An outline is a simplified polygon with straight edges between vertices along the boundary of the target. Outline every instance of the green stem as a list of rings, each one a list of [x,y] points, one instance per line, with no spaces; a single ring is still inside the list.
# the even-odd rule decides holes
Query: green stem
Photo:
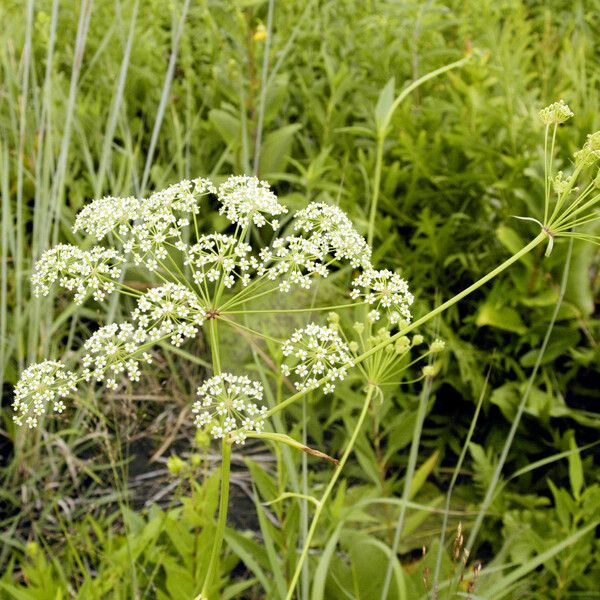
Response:
[[[208,593],[213,581],[218,574],[218,567],[223,541],[227,518],[229,495],[229,487],[231,456],[231,445],[223,438],[222,445],[221,480],[219,510],[217,524],[213,546],[206,577],[201,593],[197,600],[208,598]]]
[[[291,600],[310,548],[321,514],[328,499],[349,457],[367,415],[369,406],[376,386],[370,385],[360,415],[344,453],[332,477],[319,501],[298,562],[285,600]]]
[[[231,456],[231,446],[226,439],[223,438],[221,448],[221,473],[220,498],[217,523],[211,555],[207,572],[201,594],[197,598],[197,600],[203,600],[208,597],[208,593],[215,578],[218,574],[219,566],[219,562],[227,519],[229,495]],[[219,350],[219,344],[217,324],[217,319],[209,319],[208,324],[209,334],[214,375],[221,374],[221,364]]]
[[[209,337],[209,341],[211,349],[212,360],[213,364],[213,372],[216,376],[221,373],[221,365],[219,351],[219,347],[217,325],[217,319],[210,319],[208,322]]]
[[[449,300],[439,306],[401,330],[386,340],[374,346],[370,349],[354,359],[354,365],[358,365],[387,346],[393,343],[398,339],[424,324],[443,312],[467,296],[492,279],[527,254],[545,240],[547,236],[546,232],[542,231],[532,241],[511,257],[467,288]],[[266,418],[304,397],[311,390],[303,390],[296,393],[269,410],[265,416]],[[319,384],[324,383],[323,379]]]

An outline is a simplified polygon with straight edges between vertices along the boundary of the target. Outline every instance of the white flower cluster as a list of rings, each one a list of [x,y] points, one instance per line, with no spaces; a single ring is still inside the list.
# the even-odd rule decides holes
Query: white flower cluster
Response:
[[[332,254],[338,261],[348,260],[353,267],[371,268],[371,251],[365,239],[357,232],[348,216],[338,207],[322,203],[311,203],[304,209],[296,213],[294,217],[294,230],[310,235],[309,239],[320,246],[325,254]]]
[[[310,289],[314,276],[327,277],[328,273],[327,253],[320,244],[310,239],[294,236],[288,236],[284,238],[277,238],[270,247],[264,248],[259,254],[261,262],[257,270],[258,276],[266,275],[269,280],[281,279],[279,286],[281,292],[289,293],[294,285],[306,289]]]
[[[147,335],[145,331],[136,328],[130,323],[125,322],[120,324],[111,324],[100,328],[85,342],[84,349],[88,352],[82,357],[83,376],[86,381],[90,381],[92,378],[99,382],[105,381],[108,389],[117,389],[119,381],[125,373],[133,381],[139,381],[140,373],[139,365],[141,361],[149,364],[152,356],[144,351],[139,357],[142,344],[146,341]]]
[[[134,227],[133,221],[147,221],[149,227],[162,231],[171,228],[178,219],[173,215],[173,211],[197,214],[199,210],[199,198],[208,193],[216,193],[216,189],[209,180],[200,178],[192,180],[185,180],[152,194],[149,198],[140,200],[133,197],[120,198],[116,197],[106,197],[95,200],[81,210],[77,216],[74,227],[75,232],[82,230],[101,241],[108,233],[115,231],[122,237],[127,236]],[[138,233],[142,233],[143,227],[137,229]],[[132,247],[136,246],[134,241]]]
[[[65,408],[62,398],[67,396],[76,389],[77,380],[75,374],[65,369],[62,363],[55,361],[46,361],[41,363],[33,364],[23,371],[14,391],[14,400],[12,406],[15,412],[13,419],[17,425],[22,426],[23,422],[31,428],[37,427],[38,418],[45,414],[48,406],[52,402],[52,411],[62,413]]]
[[[411,318],[410,307],[415,299],[409,291],[407,282],[398,275],[386,269],[380,270],[368,269],[357,276],[353,283],[353,289],[350,294],[353,299],[363,298],[365,302],[375,307],[369,312],[369,319],[374,322],[380,319],[382,308],[386,311],[389,321],[393,324],[397,324],[402,321],[410,322]]]
[[[258,268],[258,262],[255,257],[247,257],[252,249],[250,245],[238,240],[235,236],[215,233],[201,236],[197,243],[187,249],[187,257],[184,262],[192,267],[194,282],[200,286],[207,281],[213,283],[218,281],[222,278],[223,284],[226,288],[230,288],[234,285],[236,276],[241,279],[243,285],[248,285],[251,275],[251,270]]]
[[[195,420],[196,426],[208,429],[213,438],[218,439],[226,438],[237,444],[243,444],[249,432],[254,431],[260,431],[264,428],[266,405],[259,406],[263,398],[263,389],[260,383],[251,380],[245,376],[237,376],[230,373],[222,373],[207,380],[197,389],[197,395],[201,398],[193,404],[192,412],[196,415]]]
[[[117,197],[106,197],[95,200],[83,208],[77,215],[73,229],[74,232],[83,231],[100,241],[111,232],[115,231],[121,236],[126,236],[129,232],[133,221],[140,217],[141,201],[132,196],[123,198]]]
[[[196,215],[199,211],[199,198],[204,195],[217,192],[212,183],[205,179],[196,179],[191,181],[185,180],[160,191],[154,193],[148,198],[141,201],[138,221],[133,225],[130,236],[123,244],[124,252],[131,254],[136,265],[144,265],[148,270],[153,271],[157,270],[160,262],[165,260],[168,255],[168,244],[183,252],[188,246],[181,240],[181,230],[190,225],[189,214]]]
[[[179,348],[185,339],[194,337],[198,332],[198,328],[203,325],[206,314],[203,306],[199,303],[198,298],[190,289],[183,285],[169,283],[159,287],[152,288],[145,294],[139,298],[137,306],[132,314],[132,318],[148,337],[148,341],[155,341],[170,336],[171,344]]]
[[[36,263],[31,279],[34,294],[38,296],[48,295],[51,285],[58,281],[59,285],[75,293],[75,303],[82,303],[88,294],[92,294],[95,300],[101,301],[114,290],[116,281],[120,275],[124,259],[116,250],[94,247],[88,251],[84,251],[73,245],[61,244],[45,252]]]
[[[317,388],[322,379],[324,384],[323,389],[324,393],[332,393],[334,389],[336,380],[342,381],[347,374],[347,370],[352,364],[349,347],[341,338],[333,326],[320,326],[312,323],[301,329],[296,330],[289,339],[283,344],[282,349],[283,354],[286,359],[280,368],[285,376],[295,375],[298,379],[293,383],[299,391]]]
[[[274,231],[279,227],[279,221],[275,219],[268,219],[287,213],[288,209],[279,203],[276,195],[271,191],[268,183],[255,177],[245,176],[231,176],[218,188],[218,198],[222,205],[218,213],[225,215],[228,220],[243,227],[253,224],[257,227],[262,227],[268,222]]]

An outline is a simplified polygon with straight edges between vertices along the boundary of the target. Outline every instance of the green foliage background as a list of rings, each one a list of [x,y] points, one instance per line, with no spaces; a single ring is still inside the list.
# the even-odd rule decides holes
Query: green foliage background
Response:
[[[0,521],[0,598],[191,598],[203,569],[201,535],[209,536],[216,485],[207,477],[211,453],[180,416],[206,359],[202,340],[187,351],[197,358],[192,367],[178,354],[168,354],[137,390],[128,390],[121,399],[92,398],[47,433],[18,432],[11,424],[9,405],[19,370],[31,361],[74,351],[101,314],[116,320],[127,307],[112,303],[73,308],[65,296],[31,301],[27,281],[32,261],[56,241],[75,241],[69,225],[86,200],[103,195],[140,195],[186,177],[252,173],[260,139],[258,172],[293,209],[315,200],[339,203],[366,234],[374,171],[376,104],[387,84],[397,93],[411,81],[476,49],[469,64],[420,86],[395,112],[386,141],[375,235],[376,264],[402,271],[416,296],[416,315],[465,288],[538,233],[512,215],[540,216],[543,204],[543,129],[536,116],[541,107],[563,97],[576,117],[558,131],[559,162],[565,168],[587,133],[600,129],[600,3],[593,1],[462,0],[417,2],[345,0],[275,2],[272,38],[266,34],[268,2],[159,0],[30,2],[5,0],[0,8],[1,338],[2,399]],[[504,472],[505,476],[480,533],[475,555],[490,569],[474,592],[485,598],[599,598],[600,559],[594,524],[600,510],[599,430],[598,251],[576,241],[567,293]],[[453,496],[451,524],[466,528],[483,497],[556,302],[566,248],[559,245],[548,259],[536,252],[445,315],[432,327],[448,344],[440,374],[435,378],[419,452],[419,483],[412,498],[424,508],[411,510],[400,547],[407,599],[425,594],[422,578],[440,531],[439,509],[480,396],[483,409]],[[420,391],[418,386],[394,391],[359,442],[356,458],[327,515],[317,545],[332,564],[329,573],[312,564],[311,598],[379,598],[374,565],[385,562],[398,507],[378,501],[400,496]],[[300,458],[277,451],[277,470],[260,446],[238,461],[239,489],[255,490],[254,501],[241,494],[227,538],[229,555],[223,566],[225,598],[277,597],[293,567],[299,516],[295,503],[260,508],[296,479]],[[348,388],[331,403],[315,400],[306,407],[309,440],[339,456],[360,400]],[[164,459],[173,452],[202,454],[202,470],[186,467],[175,482],[165,476]],[[585,535],[513,581],[502,575],[546,553],[586,526]],[[132,477],[155,469],[165,493],[158,497]],[[325,467],[311,464],[310,489],[318,489],[327,478]],[[266,45],[271,44],[266,88],[260,78]],[[252,355],[239,354],[231,339],[231,360],[252,363]],[[260,93],[267,94],[264,122],[259,124]],[[334,553],[329,540],[339,540],[342,553]],[[219,219],[207,213],[212,227],[223,228]],[[443,569],[453,571],[449,547]],[[144,506],[150,500],[163,501],[162,508]]]

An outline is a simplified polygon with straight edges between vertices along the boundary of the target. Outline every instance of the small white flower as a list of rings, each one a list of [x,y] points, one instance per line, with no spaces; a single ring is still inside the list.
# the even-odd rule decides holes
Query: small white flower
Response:
[[[215,233],[201,236],[197,243],[187,249],[184,264],[192,266],[194,282],[199,286],[206,280],[213,283],[223,277],[223,284],[228,288],[233,287],[236,277],[242,280],[242,285],[248,285],[250,277],[250,273],[258,267],[258,262],[255,257],[248,256],[252,249],[250,245],[240,241],[233,236]]]
[[[382,309],[386,311],[389,321],[393,324],[397,324],[402,320],[409,322],[411,318],[410,307],[415,299],[409,291],[407,282],[398,275],[386,269],[382,270],[369,269],[360,274],[354,281],[351,296],[354,300],[362,299],[375,308],[369,313],[369,320],[374,321],[379,320],[379,314]]]
[[[45,361],[45,362],[33,364],[23,371],[14,391],[14,399],[12,407],[16,413],[13,417],[14,422],[21,427],[24,423],[32,429],[38,425],[38,418],[46,413],[48,405],[52,403],[52,410],[58,413],[63,413],[65,406],[61,399],[67,396],[76,389],[77,379],[75,373],[66,370],[63,364],[57,361]]]
[[[184,339],[195,337],[198,332],[198,328],[203,325],[206,314],[205,310],[194,293],[187,286],[169,283],[162,286],[150,289],[147,293],[140,297],[136,308],[132,314],[132,318],[137,324],[139,329],[143,330],[151,342],[162,339],[170,335],[171,343],[178,347],[183,343]]]
[[[347,370],[352,364],[349,348],[332,326],[320,326],[312,323],[301,329],[296,330],[288,340],[283,344],[282,349],[285,360],[281,367],[284,376],[295,376],[297,380],[293,383],[298,390],[314,389],[318,387],[320,380],[324,380],[323,393],[329,393],[333,392],[336,380],[342,381],[346,376]]]
[[[90,381],[92,378],[99,382],[105,381],[106,385],[109,389],[117,389],[119,382],[125,374],[133,381],[138,381],[140,376],[139,362],[150,362],[145,352],[139,357],[140,350],[147,339],[147,333],[139,328],[135,329],[131,323],[126,323],[112,324],[100,328],[85,342],[84,348],[87,352],[82,359],[83,368],[82,373],[86,381]]]
[[[82,209],[77,215],[73,229],[74,233],[82,230],[100,241],[110,232],[115,231],[121,236],[127,235],[131,227],[132,222],[140,217],[141,205],[140,201],[133,197],[104,197],[93,201]]]
[[[115,250],[95,247],[88,251],[82,250],[75,246],[60,244],[45,252],[36,263],[31,279],[34,294],[38,296],[46,296],[50,290],[50,286],[56,282],[61,286],[75,293],[75,303],[82,303],[88,295],[92,294],[95,300],[100,301],[104,300],[107,295],[113,292],[125,261],[123,257]]]
[[[222,373],[207,380],[197,390],[198,400],[193,404],[192,411],[196,416],[195,423],[197,427],[206,428],[214,439],[228,438],[235,443],[243,444],[249,432],[254,431],[263,431],[265,420],[266,406],[261,405],[263,398],[263,389],[261,384],[244,376],[237,376],[230,373]]]
[[[275,239],[271,247],[263,249],[260,254],[261,261],[256,271],[259,276],[265,275],[270,280],[281,279],[279,287],[281,292],[288,293],[294,286],[309,290],[315,277],[327,277],[328,272],[327,254],[320,245],[311,240],[296,236],[289,236]]]
[[[218,197],[222,205],[218,213],[225,215],[228,220],[243,227],[253,224],[257,227],[262,227],[269,222],[273,230],[279,228],[279,220],[269,218],[287,213],[287,208],[279,203],[277,197],[270,189],[269,184],[254,177],[246,176],[231,176],[218,188]]]
[[[349,217],[338,207],[322,203],[311,203],[304,209],[296,213],[294,217],[294,226],[295,230],[309,235],[309,239],[320,246],[322,252],[332,254],[338,261],[348,261],[354,267],[371,268],[371,251],[365,239],[358,233]]]

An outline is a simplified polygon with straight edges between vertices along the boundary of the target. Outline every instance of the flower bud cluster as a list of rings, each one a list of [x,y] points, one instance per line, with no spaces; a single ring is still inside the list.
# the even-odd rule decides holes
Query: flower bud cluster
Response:
[[[600,160],[600,131],[593,134],[589,134],[585,143],[581,150],[575,153],[576,164],[586,167],[592,166],[593,165]]]
[[[574,114],[566,103],[562,99],[557,102],[555,102],[539,111],[539,116],[543,123],[547,125],[563,123],[573,116]]]
[[[148,341],[156,341],[169,336],[171,344],[177,347],[181,346],[185,339],[194,337],[198,332],[198,328],[203,325],[206,314],[204,307],[199,303],[198,298],[190,289],[183,285],[169,283],[162,286],[150,289],[147,293],[140,297],[136,308],[132,314],[132,318],[137,324],[139,329],[148,337]]]
[[[320,326],[310,322],[306,327],[296,330],[288,340],[283,344],[282,349],[285,360],[281,367],[284,376],[295,376],[294,385],[299,391],[318,388],[322,379],[324,384],[323,389],[324,393],[330,393],[334,391],[336,381],[341,381],[346,377],[347,369],[353,365],[349,347],[341,338],[333,326]]]
[[[217,194],[222,205],[218,213],[225,215],[228,220],[245,228],[251,224],[260,228],[268,223],[275,231],[279,226],[279,220],[270,218],[287,213],[288,209],[279,203],[276,195],[271,191],[268,183],[255,177],[245,176],[231,176],[219,188]]]
[[[263,431],[266,410],[266,406],[260,405],[263,400],[263,389],[260,383],[251,380],[245,376],[237,376],[230,373],[222,373],[207,380],[197,390],[198,400],[193,404],[192,411],[196,416],[195,423],[197,427],[207,429],[214,439],[228,439],[237,444],[243,444],[251,431]]]
[[[45,362],[33,364],[23,371],[14,391],[13,409],[16,413],[13,417],[14,422],[21,427],[24,423],[30,428],[37,427],[38,419],[47,412],[47,408],[51,403],[53,412],[62,413],[65,408],[62,398],[67,396],[76,389],[77,378],[75,374],[65,369],[62,363],[55,361],[45,361]]]
[[[88,251],[84,251],[73,245],[61,244],[45,252],[36,263],[31,279],[34,295],[39,296],[46,296],[50,290],[50,286],[56,282],[61,286],[76,294],[74,298],[76,303],[82,303],[90,292],[97,301],[103,301],[106,296],[114,291],[115,281],[119,279],[124,259],[116,250],[94,247]]]
[[[140,375],[140,362],[151,363],[151,355],[140,350],[147,338],[147,333],[141,329],[137,329],[130,323],[125,322],[120,324],[111,324],[100,328],[85,342],[84,347],[87,353],[82,358],[83,369],[82,373],[85,380],[89,382],[92,378],[99,382],[104,381],[109,389],[117,389],[119,380],[126,374],[131,381],[139,381]]]
[[[374,307],[369,313],[369,319],[374,322],[380,319],[382,309],[386,312],[390,322],[395,325],[403,321],[410,322],[411,318],[410,307],[415,299],[409,291],[407,282],[398,275],[386,269],[382,270],[368,269],[357,276],[353,283],[353,289],[350,294],[352,298],[356,300],[360,298]]]

